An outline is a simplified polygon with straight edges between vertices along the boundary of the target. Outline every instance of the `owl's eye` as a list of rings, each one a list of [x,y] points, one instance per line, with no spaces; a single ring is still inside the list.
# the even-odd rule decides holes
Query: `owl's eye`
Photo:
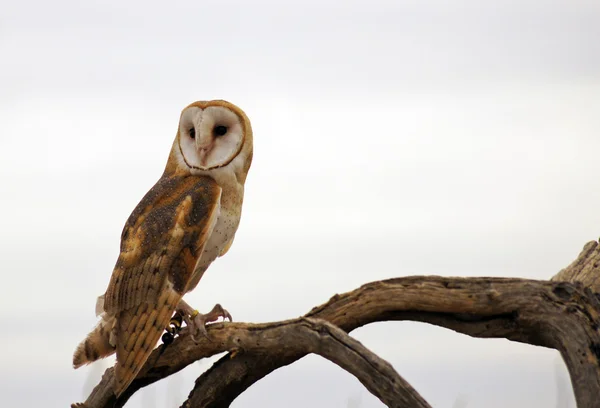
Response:
[[[192,128],[189,130],[189,134],[190,138],[195,139],[195,130],[196,129]]]
[[[214,128],[214,132],[216,136],[222,136],[226,134],[228,129],[227,127],[222,125],[219,125]]]

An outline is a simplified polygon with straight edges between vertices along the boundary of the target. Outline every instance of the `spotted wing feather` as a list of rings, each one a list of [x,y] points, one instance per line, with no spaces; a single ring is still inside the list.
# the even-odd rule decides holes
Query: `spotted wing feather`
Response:
[[[115,369],[116,379],[115,392],[118,397],[137,375],[163,332],[184,293],[218,216],[221,189],[210,177],[178,177],[161,178],[140,202],[126,223],[121,240],[121,251],[104,298],[104,310],[107,314],[116,316],[117,362]]]

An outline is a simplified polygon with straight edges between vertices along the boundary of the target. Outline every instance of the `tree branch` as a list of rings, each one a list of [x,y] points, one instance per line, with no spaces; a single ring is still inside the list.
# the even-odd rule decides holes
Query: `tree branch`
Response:
[[[385,404],[391,407],[430,407],[408,383],[398,375],[391,365],[377,356],[342,330],[323,320],[308,318],[303,318],[289,322],[260,331],[258,338],[253,334],[240,342],[250,346],[242,349],[272,360],[289,355],[314,353],[323,356],[357,377],[362,384]],[[206,396],[203,392],[193,392],[182,406],[186,408],[206,406]]]
[[[359,342],[340,329],[328,322],[320,319],[302,317],[293,320],[264,324],[246,324],[242,323],[218,324],[209,326],[209,334],[212,341],[202,338],[197,346],[185,330],[172,346],[155,350],[142,370],[143,374],[136,379],[118,401],[113,394],[113,368],[107,369],[101,381],[84,404],[73,404],[74,407],[121,407],[137,389],[170,375],[200,358],[217,354],[224,351],[233,350],[233,355],[248,354],[261,357],[266,360],[277,361],[278,356],[282,357],[313,353],[318,354],[337,364],[355,376],[370,391],[388,406],[407,406],[421,408],[431,407],[395,370],[391,365],[370,351]],[[184,406],[188,407],[201,406],[206,396],[201,393],[192,393]]]
[[[347,331],[375,321],[396,320],[408,320],[425,322],[448,328],[471,336],[484,338],[497,337],[556,349],[560,351],[569,369],[579,408],[594,407],[600,389],[599,352],[600,337],[597,330],[599,322],[600,305],[595,295],[576,284],[515,279],[483,278],[446,278],[429,276],[402,278],[368,284],[348,294],[334,296],[328,303],[314,309],[307,315],[327,320]],[[198,379],[194,391],[214,395],[203,407],[226,407],[249,386],[277,368],[291,363],[304,356],[299,354],[294,356],[286,356],[274,364],[254,355],[245,356],[243,362],[233,358],[224,357]],[[218,383],[210,380],[221,379]]]
[[[582,251],[577,258],[568,266],[556,274],[551,281],[556,281],[579,282],[583,285],[590,288],[593,292],[600,293],[600,244],[596,241],[589,241],[584,247]]]
[[[425,322],[448,328],[475,337],[502,337],[512,340],[556,349],[560,351],[568,367],[579,408],[590,408],[596,406],[600,388],[600,337],[598,330],[600,323],[600,304],[596,295],[580,283],[496,278],[450,278],[434,276],[417,276],[369,283],[351,292],[335,296],[328,302],[310,311],[305,317],[325,320],[347,332],[372,322],[392,320],[409,320]],[[224,357],[198,378],[188,401],[194,407],[226,407],[240,394],[251,385],[278,368],[292,363],[310,352],[304,349],[282,350],[281,341],[272,348],[261,350],[234,342],[245,333],[255,341],[258,332],[295,322],[291,321],[257,325],[237,323],[216,324],[209,326],[208,332],[213,342],[202,339],[197,346],[188,336],[181,336],[160,355],[160,349],[154,351],[142,371],[119,401],[115,401],[112,389],[112,369],[108,369],[101,382],[94,390],[86,402],[87,407],[121,407],[136,390],[180,370],[198,359],[228,350],[240,350]],[[582,280],[582,272],[570,275],[564,270],[577,271],[576,265],[588,265],[598,251],[597,245],[593,248],[588,243],[580,256],[588,261],[575,262],[557,275],[554,279],[565,279],[575,275]],[[193,395],[202,395],[201,400]],[[265,358],[266,353],[273,358]]]

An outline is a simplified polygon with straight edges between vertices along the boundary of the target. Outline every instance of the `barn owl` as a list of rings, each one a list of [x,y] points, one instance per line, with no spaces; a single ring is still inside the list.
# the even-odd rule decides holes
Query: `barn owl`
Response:
[[[100,318],[99,323],[78,346],[73,357],[74,369],[116,352],[115,379],[115,393],[118,398],[134,379],[157,343],[175,311],[181,313],[193,334],[206,333],[205,324],[221,317],[231,319],[230,314],[218,304],[208,314],[201,314],[182,299],[184,294],[194,289],[211,263],[229,250],[240,221],[245,181],[251,164],[253,152],[253,139],[250,121],[241,109],[225,100],[194,102],[182,110],[177,133],[163,175],[141,200],[128,219],[122,232],[120,252],[106,292],[97,299],[96,313]]]

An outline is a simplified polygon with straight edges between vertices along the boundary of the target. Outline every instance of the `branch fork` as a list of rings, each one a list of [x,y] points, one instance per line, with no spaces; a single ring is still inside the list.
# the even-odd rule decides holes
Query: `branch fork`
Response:
[[[389,407],[429,407],[428,403],[386,362],[348,334],[354,329],[373,322],[397,320],[407,320],[427,322],[478,338],[501,338],[556,349],[560,352],[568,368],[579,408],[597,407],[597,397],[600,393],[600,299],[600,248],[597,241],[585,245],[578,258],[548,281],[508,278],[454,278],[434,276],[412,276],[368,283],[353,291],[333,296],[327,303],[314,308],[302,318],[263,324],[235,323],[217,323],[209,325],[207,329],[210,339],[202,338],[196,343],[184,332],[165,350],[162,345],[154,351],[137,377],[118,401],[112,389],[113,369],[109,368],[84,404],[72,405],[86,408],[121,407],[140,388],[167,377],[196,361],[225,351],[230,351],[198,378],[183,407],[228,407],[232,401],[254,383],[278,368],[292,363],[310,353],[321,355],[351,373],[373,394]]]

